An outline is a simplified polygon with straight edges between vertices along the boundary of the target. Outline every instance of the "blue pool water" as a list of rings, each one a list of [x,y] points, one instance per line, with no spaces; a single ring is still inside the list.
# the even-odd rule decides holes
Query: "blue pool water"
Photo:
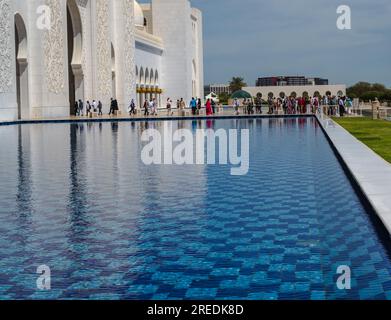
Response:
[[[0,299],[355,299],[391,299],[391,263],[389,255],[370,216],[363,207],[321,130],[313,118],[279,119],[195,121],[176,121],[172,128],[233,128],[250,129],[250,170],[247,176],[230,176],[231,166],[147,166],[141,162],[141,133],[147,128],[163,129],[162,122],[71,124],[46,124],[0,127]],[[38,265],[48,265],[51,269],[51,291],[39,291],[36,287]],[[350,266],[352,271],[352,290],[338,290],[336,270],[341,265]]]

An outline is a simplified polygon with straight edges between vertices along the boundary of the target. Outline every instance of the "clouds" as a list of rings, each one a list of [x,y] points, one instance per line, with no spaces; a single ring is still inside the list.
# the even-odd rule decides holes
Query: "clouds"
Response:
[[[386,0],[243,0],[192,0],[192,5],[202,9],[204,17],[205,82],[225,82],[234,75],[244,76],[250,84],[254,84],[257,77],[278,74],[298,74],[327,77],[334,83],[345,83],[349,85],[361,80],[381,82],[391,87],[391,1]],[[352,11],[352,30],[341,31],[336,28],[337,13],[335,9],[342,4],[350,6]]]

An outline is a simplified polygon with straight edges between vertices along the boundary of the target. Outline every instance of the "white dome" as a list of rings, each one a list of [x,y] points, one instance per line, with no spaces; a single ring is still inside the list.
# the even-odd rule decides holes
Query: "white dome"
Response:
[[[134,9],[135,21],[135,25],[138,27],[143,27],[144,25],[144,16],[143,11],[139,3],[135,0],[134,1]]]

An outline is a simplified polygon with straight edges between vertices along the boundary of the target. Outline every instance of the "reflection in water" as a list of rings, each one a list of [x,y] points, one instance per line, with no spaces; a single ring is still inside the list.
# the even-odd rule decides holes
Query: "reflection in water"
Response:
[[[78,227],[81,222],[85,221],[84,217],[86,213],[87,203],[87,198],[89,194],[89,190],[87,190],[87,183],[85,175],[85,168],[86,164],[84,160],[83,153],[86,147],[83,132],[83,125],[76,124],[70,126],[70,165],[69,178],[70,182],[69,184],[70,188],[69,193],[69,210],[72,235],[77,239]]]
[[[230,166],[147,166],[142,163],[140,135],[147,128],[164,129],[162,122],[65,124],[24,126],[17,132],[14,127],[1,129],[0,150],[8,150],[0,155],[0,299],[30,298],[45,299],[91,298],[96,299],[224,299],[247,298],[309,299],[314,297],[335,298],[386,297],[386,283],[391,283],[391,262],[372,224],[326,140],[313,119],[231,119],[219,120],[172,121],[172,129],[198,129],[250,129],[250,173],[245,176],[230,176]],[[341,260],[363,274],[356,279],[356,286],[348,292],[336,290],[333,269]],[[36,265],[42,262],[52,267],[53,289],[49,292],[36,292]],[[381,276],[372,270],[382,270]],[[338,195],[344,194],[343,200]]]
[[[30,230],[32,210],[32,191],[31,168],[30,156],[29,143],[29,135],[26,136],[22,134],[23,126],[18,126],[18,157],[17,161],[18,169],[18,181],[16,199],[19,226],[22,230],[26,230],[26,233],[22,233],[21,237],[23,244],[26,244],[26,238],[28,238],[29,234],[28,230]]]

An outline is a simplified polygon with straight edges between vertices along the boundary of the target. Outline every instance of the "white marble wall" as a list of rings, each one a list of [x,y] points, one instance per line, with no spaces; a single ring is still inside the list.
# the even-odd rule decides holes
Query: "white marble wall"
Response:
[[[16,77],[14,19],[16,13],[21,15],[27,30],[27,49],[26,57],[27,69],[25,86],[27,109],[21,115],[23,119],[38,118],[64,117],[70,115],[69,96],[67,19],[67,1],[74,1],[82,26],[82,43],[80,47],[80,61],[72,61],[73,71],[78,73],[78,84],[75,97],[87,100],[101,100],[107,112],[111,97],[116,97],[124,113],[131,99],[136,99],[136,58],[138,65],[159,72],[159,87],[164,90],[163,102],[168,96],[174,100],[182,97],[188,102],[192,95],[192,80],[193,60],[196,65],[197,96],[203,97],[202,15],[200,11],[192,9],[188,0],[152,0],[153,29],[154,35],[162,39],[163,46],[159,52],[155,52],[136,48],[134,17],[134,0],[0,0],[0,32],[2,36],[0,40],[0,121],[18,119],[18,111]],[[37,28],[38,17],[37,8],[44,5],[51,9],[51,25],[48,30]],[[194,35],[192,21],[196,21],[196,39]],[[112,60],[112,45],[115,53],[114,64]],[[113,70],[115,74],[115,86],[113,82]]]
[[[27,52],[26,56],[28,72],[28,111],[22,114],[23,119],[43,117],[47,118],[68,116],[70,112],[69,99],[67,21],[67,0],[0,0],[0,32],[6,36],[0,38],[0,120],[14,120],[18,118],[18,112],[16,84],[14,17],[16,13],[21,15],[27,30]],[[136,98],[135,69],[135,53],[133,0],[72,0],[77,4],[78,12],[82,25],[82,34],[81,59],[76,63],[81,83],[76,91],[76,98],[84,98],[84,100],[101,100],[106,110],[109,108],[110,98],[116,96],[123,111],[132,97]],[[37,28],[37,22],[39,15],[36,9],[44,4],[51,9],[51,26],[48,30]],[[112,77],[113,68],[116,74],[116,92],[113,92]],[[115,49],[115,66],[112,65],[112,43]]]
[[[164,45],[164,52],[162,58],[162,64],[161,85],[163,89],[163,102],[168,97],[174,100],[183,97],[186,101],[190,101],[192,93],[192,58],[193,54],[192,39],[191,8],[189,0],[152,0],[152,9],[153,29],[154,35],[162,38]]]
[[[203,19],[202,12],[196,8],[192,8],[192,17],[197,19],[192,21],[195,23],[195,42],[193,48],[193,58],[195,62],[196,66],[196,82],[197,80],[196,87],[197,89],[196,96],[204,98],[204,72],[203,49]]]
[[[136,78],[135,55],[135,41],[134,10],[134,5],[133,0],[114,0],[112,17],[114,22],[112,31],[113,45],[115,50],[116,94],[120,109],[124,112],[126,111],[131,99],[136,99]]]

